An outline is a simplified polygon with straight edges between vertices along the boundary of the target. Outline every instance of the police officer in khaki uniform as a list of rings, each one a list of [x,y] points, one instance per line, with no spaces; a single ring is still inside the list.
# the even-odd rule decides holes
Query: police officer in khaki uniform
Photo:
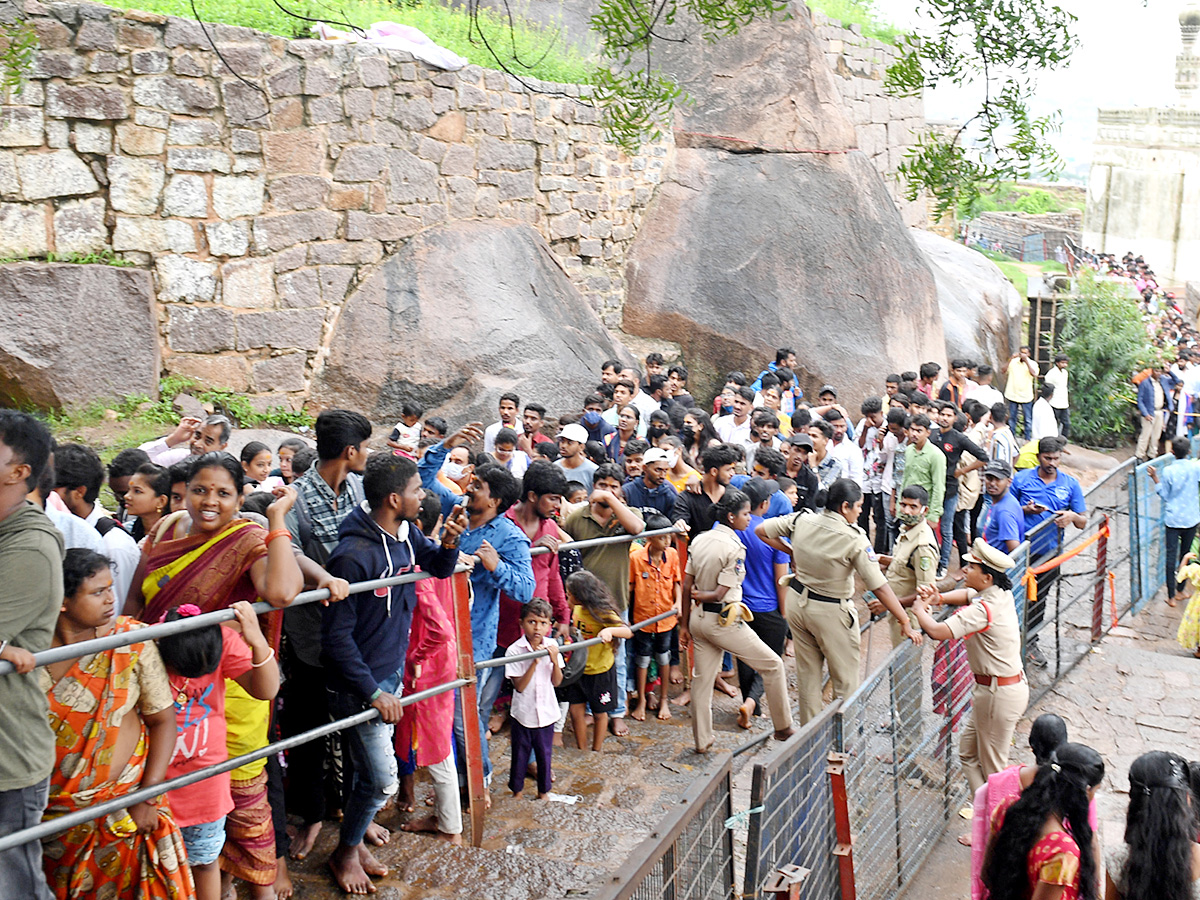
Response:
[[[1015,725],[1025,712],[1030,694],[1022,665],[1021,632],[1007,571],[1015,565],[1011,557],[977,538],[964,562],[965,589],[940,594],[934,587],[922,586],[912,608],[923,631],[935,640],[966,638],[967,659],[975,678],[972,717],[961,729],[960,756],[972,793],[984,784],[989,776],[1007,767]],[[928,602],[967,606],[941,624],[931,617]]]
[[[910,624],[915,629],[919,627],[911,606],[917,595],[918,585],[935,585],[940,550],[933,531],[926,519],[928,508],[928,492],[921,485],[910,485],[900,494],[896,517],[902,522],[900,532],[891,556],[880,555],[880,564],[886,566],[887,581],[903,607],[907,608]],[[902,757],[910,754],[921,736],[921,701],[923,689],[920,652],[916,651],[902,655],[895,665],[896,713],[896,749]],[[897,620],[893,619],[891,625],[892,646],[896,647],[905,640]],[[873,598],[868,604],[873,615],[884,611],[883,605]]]
[[[756,533],[767,545],[792,554],[794,575],[790,577],[786,616],[793,635],[800,701],[799,718],[802,725],[817,715],[822,707],[822,663],[828,663],[835,698],[848,696],[859,684],[860,637],[857,611],[852,600],[856,571],[889,612],[900,622],[901,634],[919,644],[921,640],[888,584],[865,532],[856,525],[863,503],[862,489],[851,479],[839,478],[828,487],[825,511],[816,515],[799,513],[767,520],[756,527]],[[781,539],[790,536],[790,546]]]
[[[713,743],[711,703],[714,685],[724,652],[728,651],[762,675],[765,695],[778,739],[783,740],[793,733],[784,662],[745,622],[752,614],[741,602],[745,565],[745,546],[735,532],[744,531],[750,525],[750,499],[745,493],[730,488],[714,507],[716,523],[711,530],[700,534],[691,542],[682,589],[683,601],[690,614],[680,618],[680,646],[694,648],[695,673],[691,684],[691,707],[696,752],[705,754]]]

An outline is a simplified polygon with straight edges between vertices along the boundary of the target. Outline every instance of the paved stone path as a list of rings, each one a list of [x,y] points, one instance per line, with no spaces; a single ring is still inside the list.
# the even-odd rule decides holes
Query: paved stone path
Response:
[[[1200,662],[1178,646],[1174,638],[1184,608],[1170,608],[1156,597],[1139,616],[1124,618],[1108,637],[1031,710],[1018,728],[1013,760],[1025,764],[1033,761],[1027,745],[1029,723],[1043,712],[1056,712],[1067,721],[1071,740],[1092,746],[1103,755],[1108,770],[1097,796],[1103,845],[1108,848],[1122,841],[1128,796],[1128,769],[1133,760],[1149,750],[1170,750],[1191,759],[1200,757]],[[913,900],[958,900],[969,897],[969,850],[955,841],[968,823],[955,821],[901,897]]]

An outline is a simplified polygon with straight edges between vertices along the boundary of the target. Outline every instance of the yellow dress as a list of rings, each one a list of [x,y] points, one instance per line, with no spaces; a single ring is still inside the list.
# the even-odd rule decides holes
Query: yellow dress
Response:
[[[1177,574],[1177,580],[1184,581],[1190,581],[1196,589],[1188,604],[1177,633],[1177,641],[1184,650],[1195,651],[1200,647],[1200,564],[1191,563],[1181,567]]]

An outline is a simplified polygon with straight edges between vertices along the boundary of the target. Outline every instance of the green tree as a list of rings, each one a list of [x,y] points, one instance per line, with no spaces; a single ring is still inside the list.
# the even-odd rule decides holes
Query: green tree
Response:
[[[1121,287],[1099,279],[1087,268],[1076,279],[1076,296],[1064,301],[1058,348],[1068,355],[1071,375],[1072,436],[1082,443],[1104,447],[1114,446],[1131,434],[1130,406],[1136,399],[1136,391],[1130,380],[1131,374],[1144,368],[1156,355],[1149,341],[1137,304],[1123,293]]]

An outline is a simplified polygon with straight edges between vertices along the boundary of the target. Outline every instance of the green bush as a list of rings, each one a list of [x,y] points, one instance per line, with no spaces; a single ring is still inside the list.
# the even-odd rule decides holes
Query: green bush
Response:
[[[1155,357],[1137,305],[1122,294],[1117,286],[1098,280],[1090,270],[1084,269],[1076,280],[1076,296],[1064,302],[1059,337],[1059,350],[1068,354],[1071,376],[1071,411],[1073,438],[1082,444],[1111,448],[1132,435],[1131,405],[1136,399],[1136,390],[1130,380],[1131,374],[1142,369]]]

